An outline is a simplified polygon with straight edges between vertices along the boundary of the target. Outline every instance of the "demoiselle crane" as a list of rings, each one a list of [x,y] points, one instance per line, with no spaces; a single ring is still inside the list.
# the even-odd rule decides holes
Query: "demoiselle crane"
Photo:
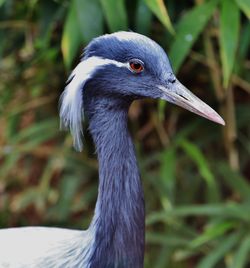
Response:
[[[66,87],[61,97],[60,114],[61,122],[64,127],[69,128],[73,136],[74,145],[77,150],[82,150],[82,128],[83,112],[88,119],[90,132],[97,150],[99,165],[99,185],[98,196],[94,216],[90,225],[86,231],[44,227],[29,227],[2,229],[0,233],[0,267],[21,268],[143,268],[144,253],[145,217],[143,192],[133,144],[129,132],[127,124],[128,110],[134,100],[146,98],[163,99],[220,124],[224,125],[223,119],[212,109],[194,95],[178,81],[173,72],[167,56],[162,48],[152,40],[142,35],[132,32],[116,32],[93,39],[86,48],[83,57],[70,76]]]

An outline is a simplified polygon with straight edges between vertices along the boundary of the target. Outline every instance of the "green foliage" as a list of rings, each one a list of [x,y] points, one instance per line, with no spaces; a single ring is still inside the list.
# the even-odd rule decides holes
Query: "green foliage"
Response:
[[[250,66],[250,0],[199,0],[195,1],[129,0],[112,0],[10,1],[0,1],[0,200],[0,227],[31,225],[61,226],[71,228],[87,228],[92,216],[97,194],[98,167],[89,133],[85,132],[85,151],[79,155],[72,148],[72,139],[68,133],[59,132],[57,101],[70,71],[86,44],[94,37],[107,32],[130,29],[147,35],[160,43],[169,54],[174,70],[178,72],[178,78],[205,101],[220,111],[226,121],[226,128],[222,128],[195,115],[161,102],[158,103],[158,112],[154,101],[135,102],[130,109],[130,125],[135,142],[144,186],[147,215],[147,225],[145,267],[166,268],[210,267],[231,268],[247,268],[250,264],[250,172],[249,168],[250,150],[249,102],[250,84],[249,72]]]
[[[226,89],[229,83],[230,76],[232,72],[233,67],[238,43],[239,30],[239,26],[240,14],[236,4],[234,1],[223,0],[221,4],[220,29],[221,30],[220,35],[221,57],[222,62],[223,78],[224,79],[223,84]],[[230,25],[230,27],[227,26]]]
[[[245,14],[248,18],[249,20],[250,18],[250,1],[248,0],[236,0],[236,2],[240,8]]]
[[[72,2],[72,9],[71,7],[67,17],[62,38],[62,44],[61,42],[63,56],[64,56],[65,65],[69,68],[72,62],[72,61],[76,54],[79,48],[81,41],[81,36],[80,27],[77,22],[76,19],[76,10],[74,2]]]
[[[150,31],[150,27],[152,19],[152,13],[151,13],[149,8],[146,5],[144,1],[145,0],[139,0],[138,3],[135,19],[135,25],[136,31],[141,33],[144,34],[148,34]]]
[[[172,43],[169,54],[170,58],[173,63],[173,70],[178,71],[181,65],[188,54],[192,46],[206,25],[206,24],[212,15],[215,9],[218,2],[217,0],[213,0],[208,2],[201,5],[195,7],[184,15],[179,22],[177,26],[177,33],[173,43]]]
[[[104,13],[106,17],[107,23],[109,27],[110,31],[114,31],[125,30],[128,28],[127,15],[125,9],[125,7],[124,0],[101,0],[101,5],[102,3]]]
[[[170,19],[168,13],[167,9],[163,1],[164,0],[144,0],[145,2],[153,13],[162,23],[171,33],[174,33],[174,30]]]
[[[98,0],[89,1],[85,0],[72,0],[66,20],[62,37],[62,50],[66,67],[70,68],[71,65],[81,44],[89,42],[91,39],[103,33],[103,16],[101,10],[100,4]],[[94,16],[96,18],[93,20]]]

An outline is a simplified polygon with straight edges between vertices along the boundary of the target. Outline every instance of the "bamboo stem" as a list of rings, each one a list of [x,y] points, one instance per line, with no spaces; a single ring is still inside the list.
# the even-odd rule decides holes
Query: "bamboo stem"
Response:
[[[227,122],[225,130],[225,143],[228,154],[229,162],[230,165],[233,170],[239,170],[239,157],[237,148],[235,144],[235,142],[237,138],[236,121],[235,116],[235,109],[233,91],[232,85],[228,88],[227,92],[225,109],[225,113]]]
[[[204,36],[205,52],[208,60],[208,64],[210,72],[212,82],[215,92],[216,97],[220,104],[220,112],[224,117],[226,122],[226,126],[223,130],[224,144],[227,154],[230,167],[234,170],[239,170],[239,157],[237,148],[235,144],[237,137],[236,123],[235,112],[235,107],[233,93],[233,87],[231,83],[228,89],[223,88],[222,81],[221,67],[219,65],[217,61],[218,56],[215,51],[211,38],[210,29],[205,32]]]

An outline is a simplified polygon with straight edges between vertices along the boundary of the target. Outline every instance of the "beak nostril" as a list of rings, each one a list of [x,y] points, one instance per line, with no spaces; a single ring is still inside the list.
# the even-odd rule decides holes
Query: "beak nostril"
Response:
[[[170,83],[172,83],[172,84],[176,82],[176,78],[172,78],[171,80],[170,78]]]
[[[182,95],[180,93],[179,96],[188,101],[188,99]]]
[[[168,82],[172,84],[174,84],[176,82],[176,78],[172,73],[168,79]]]

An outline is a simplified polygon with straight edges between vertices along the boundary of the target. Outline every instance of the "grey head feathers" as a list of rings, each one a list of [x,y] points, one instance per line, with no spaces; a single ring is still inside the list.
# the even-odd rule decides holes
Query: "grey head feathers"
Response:
[[[76,150],[81,151],[83,146],[82,141],[82,124],[84,111],[83,102],[83,94],[84,88],[88,80],[95,79],[96,74],[108,65],[112,65],[115,67],[129,69],[128,59],[134,58],[143,59],[148,69],[152,68],[151,73],[155,72],[155,77],[159,76],[158,71],[164,68],[163,64],[168,65],[171,71],[170,65],[166,55],[162,48],[152,40],[142,35],[131,32],[115,32],[117,33],[103,35],[92,40],[89,45],[85,49],[81,61],[72,72],[68,79],[68,83],[60,99],[60,110],[61,128],[70,130],[73,137],[73,143]],[[128,82],[129,77],[124,76],[123,84]],[[120,75],[120,72],[113,71],[112,74],[114,79],[115,74]],[[155,65],[159,67],[156,70],[150,65]]]

